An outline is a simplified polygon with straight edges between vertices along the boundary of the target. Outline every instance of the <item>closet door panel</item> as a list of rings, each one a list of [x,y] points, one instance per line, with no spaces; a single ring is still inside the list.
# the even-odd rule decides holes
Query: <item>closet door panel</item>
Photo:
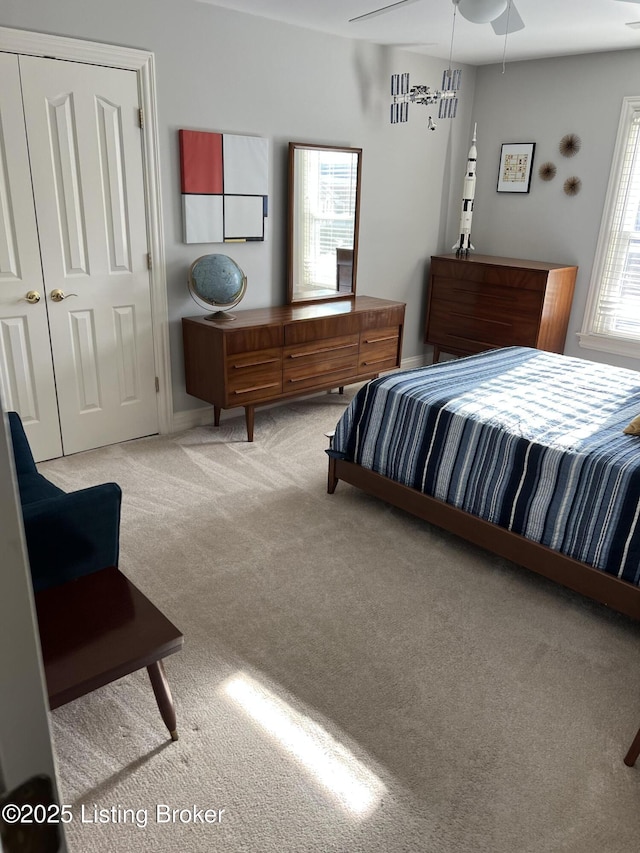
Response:
[[[24,104],[47,299],[64,450],[65,454],[158,432],[144,189],[138,107],[137,75],[133,72],[95,66],[83,66],[80,74],[76,63],[20,56]]]
[[[62,452],[47,315],[47,310],[34,207],[17,56],[0,52],[0,203],[0,393],[4,410],[18,410],[23,421],[36,461],[60,456]]]

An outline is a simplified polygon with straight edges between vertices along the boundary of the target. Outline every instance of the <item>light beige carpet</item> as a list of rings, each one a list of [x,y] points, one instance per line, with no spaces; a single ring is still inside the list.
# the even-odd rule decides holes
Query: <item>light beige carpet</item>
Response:
[[[326,493],[325,431],[333,428],[347,400],[335,394],[257,412],[255,443],[246,443],[242,419],[166,437],[154,437],[46,463],[40,470],[68,490],[108,480],[118,481],[124,491],[121,568],[185,633],[185,649],[165,662],[176,702],[180,741],[169,742],[144,670],[53,712],[52,719],[64,799],[74,806],[74,822],[66,828],[74,853],[191,851],[328,853],[334,851],[486,853],[630,853],[640,846],[640,767],[630,770],[621,761],[640,722],[640,628],[629,621],[341,484],[333,497]],[[215,809],[216,823],[193,822],[194,810]],[[167,811],[159,805],[182,811],[167,821]]]

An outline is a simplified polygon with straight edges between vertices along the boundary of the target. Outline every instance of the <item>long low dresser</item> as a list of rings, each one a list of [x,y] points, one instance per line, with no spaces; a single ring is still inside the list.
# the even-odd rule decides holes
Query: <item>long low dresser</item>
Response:
[[[234,320],[211,320],[201,316],[182,319],[186,389],[188,393],[214,405],[214,425],[219,426],[221,409],[244,406],[248,440],[253,441],[255,406],[309,393],[336,388],[373,378],[380,373],[400,366],[404,320],[405,304],[372,297],[361,296],[319,304],[282,306],[233,312]]]
[[[424,342],[434,346],[434,362],[438,361],[441,350],[456,355],[467,355],[493,348],[520,345],[561,353],[564,349],[577,271],[575,266],[473,254],[466,259],[452,255],[432,256]]]

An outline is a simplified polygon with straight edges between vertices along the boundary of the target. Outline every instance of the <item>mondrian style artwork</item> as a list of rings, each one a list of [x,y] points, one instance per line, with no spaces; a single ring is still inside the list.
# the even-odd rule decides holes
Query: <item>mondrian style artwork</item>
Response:
[[[179,130],[184,233],[184,243],[210,243],[263,241],[265,234],[265,220],[268,210],[268,140],[264,138],[201,131]]]

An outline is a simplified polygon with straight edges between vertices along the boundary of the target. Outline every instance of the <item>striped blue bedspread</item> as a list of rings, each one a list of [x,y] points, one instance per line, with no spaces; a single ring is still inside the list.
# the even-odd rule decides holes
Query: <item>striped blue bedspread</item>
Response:
[[[330,453],[416,489],[629,582],[640,585],[640,436],[623,435],[622,429],[640,413],[640,373],[528,348],[513,347],[380,377],[361,388],[338,423]]]

